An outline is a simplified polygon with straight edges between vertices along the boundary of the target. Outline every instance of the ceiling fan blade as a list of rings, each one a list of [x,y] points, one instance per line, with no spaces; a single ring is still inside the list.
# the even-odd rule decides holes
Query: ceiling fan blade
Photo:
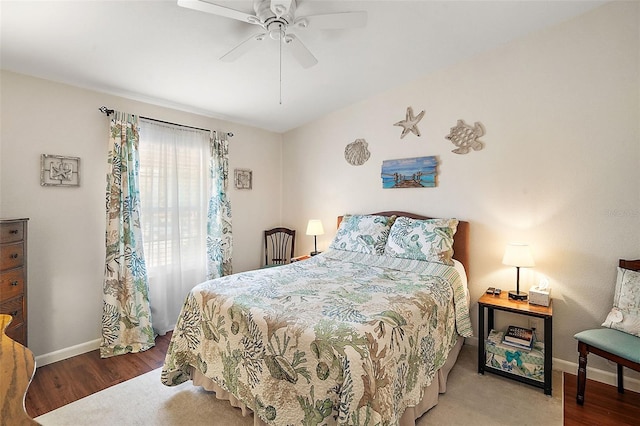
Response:
[[[178,7],[179,6],[199,11],[213,14],[253,24],[261,25],[260,19],[256,16],[233,9],[218,5],[202,0],[177,0]]]
[[[266,38],[266,34],[264,33],[253,35],[249,38],[228,52],[220,58],[221,61],[228,62],[232,62],[234,61],[255,47],[262,41]]]
[[[291,6],[292,0],[271,0],[271,2],[270,7],[272,12],[278,17],[285,15],[289,12]]]
[[[300,64],[304,68],[309,68],[317,64],[319,62],[315,57],[306,47],[295,35],[291,34],[287,34],[284,40],[285,43],[291,51],[291,52],[294,57]]]
[[[302,17],[296,20],[294,24],[296,28],[328,29],[344,29],[357,28],[366,26],[367,20],[367,11],[358,11],[356,12],[346,12],[326,14],[312,15]]]

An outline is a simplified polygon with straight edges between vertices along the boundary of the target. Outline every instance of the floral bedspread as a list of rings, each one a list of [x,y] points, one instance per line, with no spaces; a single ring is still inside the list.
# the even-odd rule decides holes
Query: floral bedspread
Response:
[[[282,266],[237,274],[205,282],[195,287],[187,297],[172,336],[162,373],[162,382],[169,387],[190,379],[190,368],[194,367],[244,403],[266,422],[273,425],[318,425],[322,424],[375,425],[396,425],[405,409],[421,400],[423,388],[430,384],[459,336],[470,337],[471,327],[465,292],[458,272],[452,267],[435,263],[331,250],[311,259]]]

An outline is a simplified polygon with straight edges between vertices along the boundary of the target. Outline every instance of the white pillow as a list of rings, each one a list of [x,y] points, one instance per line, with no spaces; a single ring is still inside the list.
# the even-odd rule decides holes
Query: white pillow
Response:
[[[345,215],[340,225],[335,237],[329,247],[333,249],[380,255],[383,254],[391,226],[395,220],[395,216],[361,215]]]
[[[398,217],[391,228],[385,249],[385,255],[394,257],[428,261],[441,263],[452,266],[453,247],[454,237],[458,223],[458,219],[431,219],[423,220]]]
[[[605,321],[602,326],[611,328],[635,335],[640,337],[640,272],[626,269],[618,267],[618,269],[613,306]]]

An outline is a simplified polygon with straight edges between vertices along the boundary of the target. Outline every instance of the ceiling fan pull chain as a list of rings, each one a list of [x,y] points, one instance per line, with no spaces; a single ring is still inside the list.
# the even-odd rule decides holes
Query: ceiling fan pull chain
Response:
[[[280,29],[280,34],[281,36],[279,40],[279,94],[279,104],[282,105],[282,45],[284,42],[285,38],[284,34],[282,30],[282,24],[279,25]]]

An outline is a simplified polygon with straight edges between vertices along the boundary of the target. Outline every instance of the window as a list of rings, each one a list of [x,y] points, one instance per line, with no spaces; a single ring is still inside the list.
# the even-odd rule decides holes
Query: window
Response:
[[[140,118],[140,166],[139,170],[140,188],[141,222],[145,258],[149,282],[149,294],[154,328],[160,335],[172,329],[178,316],[186,295],[191,288],[206,279],[207,252],[206,248],[208,195],[210,191],[209,184],[209,159],[210,155],[209,132],[146,120]]]

